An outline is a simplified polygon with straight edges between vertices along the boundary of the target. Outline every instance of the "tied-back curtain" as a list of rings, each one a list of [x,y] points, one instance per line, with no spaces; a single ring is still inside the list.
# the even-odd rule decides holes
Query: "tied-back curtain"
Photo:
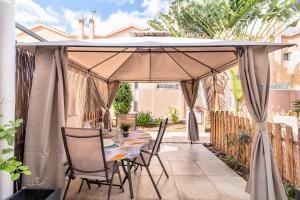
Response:
[[[111,107],[117,92],[120,82],[114,82],[108,83],[101,80],[95,80],[93,77],[93,81],[97,89],[101,105],[104,110],[103,121],[103,125],[105,129],[110,129],[111,127],[111,122],[110,111],[109,111]]]
[[[180,82],[183,94],[189,108],[190,112],[189,111],[188,128],[188,136],[189,140],[194,141],[198,141],[199,139],[199,135],[197,122],[195,114],[193,108],[195,104],[197,97],[198,94],[199,80],[190,80],[188,81],[182,81]]]
[[[255,135],[252,143],[251,156],[250,176],[247,184],[246,191],[250,193],[251,200],[286,200],[287,198],[285,194],[284,188],[276,166],[268,136],[266,122],[269,92],[270,80],[270,70],[267,47],[249,47],[238,50],[239,62],[239,70],[242,87],[247,107],[250,114],[256,121],[256,126]]]
[[[29,166],[32,173],[30,176],[24,176],[23,185],[27,186],[46,187],[57,187],[64,188],[64,169],[65,155],[61,133],[61,127],[65,126],[68,104],[67,75],[65,63],[65,52],[63,48],[54,48],[36,47],[35,62],[36,68],[33,75],[32,89],[29,104],[28,117],[26,135],[26,140],[24,158],[25,164]]]

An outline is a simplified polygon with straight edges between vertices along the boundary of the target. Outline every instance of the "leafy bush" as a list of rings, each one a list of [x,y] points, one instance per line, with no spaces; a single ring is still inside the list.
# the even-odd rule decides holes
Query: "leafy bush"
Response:
[[[118,89],[115,99],[113,103],[114,111],[115,109],[116,114],[126,114],[131,110],[132,102],[133,98],[132,91],[131,87],[129,83],[121,83]]]
[[[137,125],[140,126],[146,126],[150,124],[151,124],[152,120],[151,112],[147,111],[146,112],[140,111],[142,112],[138,112],[137,117]]]
[[[238,144],[237,159],[240,160],[242,159],[242,156],[245,150],[247,144],[248,146],[251,142],[251,138],[249,134],[243,131],[241,131],[241,133],[240,131],[236,137],[238,138],[234,141]]]
[[[23,163],[19,161],[17,161],[16,157],[10,155],[13,151],[13,146],[14,138],[16,131],[17,128],[21,125],[23,121],[22,119],[19,119],[15,121],[10,121],[9,123],[5,124],[0,124],[0,142],[4,142],[8,145],[7,146],[6,148],[2,148],[0,149],[2,156],[1,154],[0,161],[0,169],[1,171],[5,171],[10,174],[12,182],[13,181],[15,181],[19,179],[21,174],[28,175],[32,174],[31,173],[28,166],[23,165]],[[2,117],[0,114],[0,118]]]
[[[174,124],[179,122],[179,113],[175,107],[169,107],[169,114],[168,112],[171,123],[175,123]]]
[[[295,192],[296,194],[295,188],[291,183],[284,181],[283,183],[286,194],[288,198],[288,200],[294,200],[295,198]]]
[[[161,117],[159,117],[155,119],[154,122],[156,125],[157,126],[161,125],[160,124],[163,120],[163,118]]]
[[[299,99],[293,102],[293,111],[297,113],[298,117],[299,116],[300,110],[300,99]]]

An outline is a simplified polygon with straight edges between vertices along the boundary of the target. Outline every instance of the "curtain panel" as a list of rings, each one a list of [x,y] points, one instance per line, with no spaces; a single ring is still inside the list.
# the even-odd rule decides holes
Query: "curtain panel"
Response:
[[[194,141],[198,141],[199,139],[199,135],[197,122],[193,107],[194,107],[198,94],[199,80],[190,80],[188,81],[182,81],[180,82],[183,94],[189,108],[190,112],[189,111],[188,126],[188,136],[189,140]]]
[[[23,185],[27,186],[48,187],[58,187],[62,189],[64,188],[64,177],[65,169],[63,164],[66,160],[61,133],[61,127],[65,126],[68,104],[67,106],[68,98],[67,81],[66,58],[64,48],[53,48],[37,47],[36,49],[35,60],[36,68],[33,75],[33,80],[29,106],[26,136],[24,159],[25,164],[29,166],[32,173],[30,176],[24,176]]]
[[[110,83],[99,80],[94,80],[96,79],[92,78],[96,88],[99,96],[100,102],[104,111],[103,118],[103,123],[104,129],[111,129],[112,124],[111,123],[110,109],[114,100],[115,96],[116,96],[117,92],[120,82],[110,82]]]
[[[254,138],[252,144],[251,155],[250,176],[247,184],[246,191],[250,193],[251,200],[285,200],[287,199],[282,182],[277,169],[272,151],[272,148],[268,137],[266,119],[267,116],[270,81],[270,68],[268,56],[268,47],[249,47],[238,50],[239,62],[239,69],[241,82],[247,108],[252,117],[256,122],[256,128]]]

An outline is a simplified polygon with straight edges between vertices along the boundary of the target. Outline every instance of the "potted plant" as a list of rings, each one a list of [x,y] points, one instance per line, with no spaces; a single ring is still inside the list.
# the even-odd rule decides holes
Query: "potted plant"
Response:
[[[131,128],[135,129],[136,125],[136,114],[129,114],[130,111],[132,107],[133,96],[132,91],[131,85],[128,83],[121,83],[118,89],[115,99],[113,103],[113,107],[116,115],[117,123],[117,127],[121,126],[122,123],[126,123],[131,125]]]
[[[129,133],[129,128],[131,127],[130,124],[124,123],[122,123],[120,127],[121,128],[123,132],[123,136],[126,137],[128,137]]]
[[[7,123],[0,123],[0,142],[6,144],[0,147],[0,171],[3,171],[9,173],[12,181],[18,181],[21,175],[30,175],[29,167],[25,165],[21,162],[17,160],[17,159],[13,154],[13,150],[14,138],[16,133],[17,128],[20,127],[23,121],[22,119],[18,119],[14,121],[10,121]],[[30,188],[25,188],[20,190],[16,193],[9,197],[8,200],[23,199],[25,200],[30,199],[53,200],[59,199],[60,194],[58,189],[42,189],[36,188],[28,189]],[[2,116],[0,113],[0,119]]]

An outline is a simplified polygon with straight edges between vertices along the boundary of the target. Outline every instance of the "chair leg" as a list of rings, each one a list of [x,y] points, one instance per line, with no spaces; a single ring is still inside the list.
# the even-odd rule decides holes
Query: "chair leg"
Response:
[[[114,177],[116,170],[116,162],[117,162],[116,160],[113,167],[112,176],[109,182],[110,186],[109,184],[109,188],[107,200],[111,199],[110,198],[112,186]]]
[[[91,187],[90,184],[86,178],[85,180],[90,191]]]
[[[66,200],[65,199],[70,185],[71,179],[70,176],[66,187],[64,192],[62,200]]]
[[[78,193],[80,193],[84,182],[84,179],[81,179],[81,183],[79,188]]]
[[[162,199],[159,191],[156,185],[152,176],[150,172],[149,167],[146,163],[144,159],[142,154],[139,156],[141,156],[143,163],[146,169],[149,176],[154,187],[159,198],[160,199]]]
[[[163,164],[163,163],[160,158],[158,154],[156,155],[160,163],[161,167],[162,167],[165,174],[168,179],[169,177],[169,176]]]

